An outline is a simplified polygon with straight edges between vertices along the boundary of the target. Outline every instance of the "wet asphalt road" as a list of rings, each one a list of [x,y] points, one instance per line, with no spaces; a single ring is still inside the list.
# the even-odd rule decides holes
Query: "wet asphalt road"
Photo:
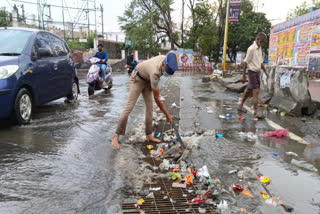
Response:
[[[118,165],[119,159],[119,154],[113,151],[108,141],[112,137],[122,108],[126,101],[128,90],[128,76],[124,74],[115,74],[114,79],[114,86],[110,92],[101,92],[88,99],[86,91],[86,86],[83,75],[80,85],[82,92],[77,103],[71,105],[65,104],[63,99],[57,100],[39,108],[35,114],[31,125],[19,127],[0,124],[0,213],[116,213],[120,212],[121,191],[127,179],[119,168],[123,167],[127,170],[133,170],[128,163],[128,158],[136,158],[135,156],[124,158],[123,165]],[[319,145],[315,144],[307,147],[288,139],[279,140],[262,138],[263,133],[272,129],[263,121],[253,121],[250,114],[245,115],[246,119],[241,121],[237,119],[236,107],[239,98],[237,94],[225,92],[222,88],[213,83],[201,83],[201,75],[179,75],[176,79],[180,84],[180,96],[184,98],[181,104],[180,115],[182,119],[180,123],[181,132],[193,131],[198,129],[209,130],[215,129],[226,137],[216,140],[211,137],[204,137],[198,149],[193,151],[192,158],[199,166],[207,165],[210,172],[220,178],[227,187],[240,180],[234,175],[229,175],[228,171],[232,169],[247,166],[258,168],[261,173],[270,177],[272,182],[269,188],[287,202],[295,207],[295,213],[305,213],[316,214],[320,212],[320,178],[318,173],[312,173],[290,166],[290,158],[286,157],[285,152],[290,151],[296,152],[300,158],[315,164],[320,171],[319,162],[320,158]],[[239,206],[247,207],[263,213],[285,213],[281,207],[274,208],[265,204],[258,197],[253,200],[245,198],[238,198]],[[143,120],[143,103],[140,99],[129,121],[129,129],[134,127],[137,122]],[[242,140],[239,136],[240,131],[245,132],[250,131],[258,135],[257,140],[251,141]],[[218,115],[224,115],[230,112],[235,118],[228,120],[220,119]],[[227,111],[220,106],[224,103],[233,110]],[[254,191],[259,189],[259,184],[252,184]],[[213,114],[208,114],[207,107],[213,110]],[[273,157],[272,153],[278,153],[279,157]]]

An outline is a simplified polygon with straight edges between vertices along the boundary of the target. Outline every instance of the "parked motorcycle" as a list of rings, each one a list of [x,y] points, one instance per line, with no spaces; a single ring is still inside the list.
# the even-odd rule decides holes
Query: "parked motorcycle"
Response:
[[[100,61],[100,59],[95,57],[93,57],[89,60],[92,64],[88,72],[87,76],[88,90],[88,94],[89,96],[93,95],[96,90],[102,90],[100,89],[108,90],[112,88],[112,75],[111,77],[112,72],[112,68],[111,66],[107,66],[106,77],[106,87],[103,87],[103,82],[102,71],[98,64]]]

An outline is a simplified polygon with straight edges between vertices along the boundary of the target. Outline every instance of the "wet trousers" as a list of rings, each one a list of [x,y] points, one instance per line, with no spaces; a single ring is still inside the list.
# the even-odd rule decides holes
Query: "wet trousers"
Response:
[[[153,106],[153,99],[151,86],[149,81],[142,80],[140,77],[136,76],[136,72],[133,72],[130,79],[129,88],[129,93],[127,102],[120,116],[120,120],[119,120],[116,132],[116,134],[120,135],[124,135],[126,130],[127,123],[129,115],[132,111],[141,93],[143,97],[145,104],[145,125],[146,129],[145,131],[146,135],[152,134],[152,128]]]

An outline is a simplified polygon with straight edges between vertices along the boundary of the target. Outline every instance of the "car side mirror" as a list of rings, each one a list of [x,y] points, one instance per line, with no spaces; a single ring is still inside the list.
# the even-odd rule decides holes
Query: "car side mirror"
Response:
[[[39,48],[38,51],[38,58],[43,58],[52,56],[51,55],[51,53],[49,49],[47,48]]]

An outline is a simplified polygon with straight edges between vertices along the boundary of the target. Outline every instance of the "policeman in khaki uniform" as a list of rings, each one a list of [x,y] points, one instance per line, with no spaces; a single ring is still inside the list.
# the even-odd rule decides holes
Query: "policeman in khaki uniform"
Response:
[[[160,143],[160,140],[153,137],[152,132],[153,105],[152,94],[153,94],[155,102],[171,124],[173,124],[173,116],[169,114],[163,103],[161,102],[160,97],[160,92],[158,84],[162,75],[166,76],[173,75],[178,69],[178,64],[176,54],[172,51],[167,54],[167,56],[161,55],[150,59],[138,64],[135,70],[131,75],[130,82],[130,86],[128,99],[125,107],[121,113],[116,132],[112,139],[112,146],[116,149],[120,149],[119,142],[119,136],[125,134],[128,117],[133,109],[140,94],[143,96],[145,103],[146,109],[145,113],[146,141]]]

